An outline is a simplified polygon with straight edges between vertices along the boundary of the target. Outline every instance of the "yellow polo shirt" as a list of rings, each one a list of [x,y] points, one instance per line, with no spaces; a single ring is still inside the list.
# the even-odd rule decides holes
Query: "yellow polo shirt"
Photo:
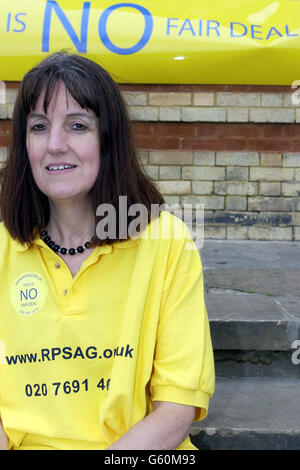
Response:
[[[63,260],[38,237],[32,248],[20,244],[10,237],[3,223],[0,223],[0,415],[12,449],[105,449],[153,410],[153,401],[167,401],[194,406],[197,410],[195,420],[203,419],[206,415],[210,398],[214,390],[214,364],[208,319],[204,301],[202,268],[199,255],[183,222],[178,218],[165,211],[151,223],[139,238],[95,248],[83,263],[74,279]],[[177,449],[194,449],[188,437]]]

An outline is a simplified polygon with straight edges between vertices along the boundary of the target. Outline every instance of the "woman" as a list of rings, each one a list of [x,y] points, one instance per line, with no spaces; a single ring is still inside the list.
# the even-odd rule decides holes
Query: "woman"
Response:
[[[190,250],[191,240],[183,221],[160,209],[164,199],[142,170],[135,152],[127,112],[117,86],[103,68],[82,56],[57,53],[50,56],[24,76],[14,110],[11,145],[6,165],[2,172],[0,246],[0,271],[7,281],[1,283],[0,348],[0,415],[3,427],[0,439],[4,448],[17,449],[194,449],[188,436],[192,421],[205,418],[214,386],[214,367],[208,320],[204,300],[201,262],[196,248]],[[146,217],[134,218],[136,207],[146,209]]]

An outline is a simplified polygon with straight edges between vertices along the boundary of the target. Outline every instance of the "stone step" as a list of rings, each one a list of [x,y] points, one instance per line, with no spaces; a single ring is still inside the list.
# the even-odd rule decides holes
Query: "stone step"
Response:
[[[208,293],[212,289],[226,289],[248,293],[257,293],[278,297],[289,296],[300,297],[300,242],[265,242],[255,241],[205,240],[204,244],[200,252],[203,264],[205,279],[205,288]]]
[[[292,296],[280,297],[273,297],[260,294],[239,293],[220,290],[214,290],[205,295],[207,309],[211,327],[214,348],[224,350],[276,350],[285,351],[291,349],[291,345],[295,340],[300,339],[300,299]]]
[[[212,339],[215,355],[216,373],[221,376],[258,376],[299,377],[300,374],[292,359],[300,341],[300,242],[270,242],[248,241],[206,240],[200,252],[204,268],[205,298],[210,322]]]
[[[277,269],[291,269],[300,270],[300,261],[299,257],[300,249],[300,242],[284,241],[264,241],[242,240],[218,240],[206,239],[201,247],[200,252],[203,264],[207,269],[224,267],[229,268],[264,269],[276,270]]]
[[[206,294],[206,304],[210,323],[212,342],[214,350],[216,373],[220,376],[247,376],[254,377],[261,376],[300,377],[300,369],[295,362],[295,355],[300,346],[300,301],[299,297],[288,296],[284,297],[272,297],[260,294],[251,294],[220,290],[215,289]]]
[[[232,268],[215,268],[213,269],[205,269],[205,287],[207,292],[214,288],[238,291],[248,293],[256,293],[271,296],[293,296],[298,297],[300,303],[300,270],[296,269],[281,269],[277,268],[276,270],[266,269]]]
[[[215,393],[211,400],[207,418],[193,425],[191,435],[193,443],[200,449],[223,450],[294,450],[300,448],[300,406],[299,379],[255,378],[225,378],[217,377]]]

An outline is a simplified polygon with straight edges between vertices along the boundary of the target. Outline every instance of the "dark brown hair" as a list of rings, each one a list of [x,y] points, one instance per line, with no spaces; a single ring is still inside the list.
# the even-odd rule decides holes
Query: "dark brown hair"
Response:
[[[26,149],[26,131],[28,115],[34,108],[41,93],[45,91],[43,107],[45,114],[58,84],[62,81],[71,95],[82,108],[93,110],[99,119],[99,134],[101,146],[101,164],[97,179],[89,195],[96,221],[96,210],[99,205],[105,203],[112,204],[118,215],[120,194],[127,196],[127,206],[138,203],[147,207],[149,223],[151,219],[151,204],[164,204],[163,197],[149,177],[145,174],[138,154],[135,149],[133,136],[127,110],[118,86],[110,76],[101,66],[85,57],[67,53],[63,51],[49,56],[25,75],[22,81],[15,105],[12,122],[12,129],[7,161],[0,173],[1,182],[0,205],[1,217],[10,235],[21,243],[32,243],[36,236],[49,222],[50,212],[48,198],[38,188],[33,177]],[[116,239],[100,239],[95,236],[93,245],[113,244],[118,238],[119,229],[117,216]],[[128,217],[128,226],[132,218]]]

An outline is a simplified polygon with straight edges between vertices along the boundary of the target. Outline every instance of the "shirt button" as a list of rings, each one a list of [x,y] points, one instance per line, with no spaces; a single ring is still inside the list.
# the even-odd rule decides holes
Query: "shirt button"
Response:
[[[54,268],[60,268],[61,266],[59,262],[55,262],[54,266],[56,267]]]
[[[66,288],[63,292],[63,295],[67,295],[68,291]]]

